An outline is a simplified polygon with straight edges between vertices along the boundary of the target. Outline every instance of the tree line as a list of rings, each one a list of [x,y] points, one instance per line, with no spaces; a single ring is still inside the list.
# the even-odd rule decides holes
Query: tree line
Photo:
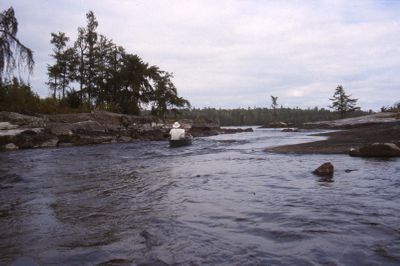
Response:
[[[169,109],[191,106],[188,100],[178,96],[177,89],[172,81],[173,74],[162,70],[157,66],[144,62],[138,55],[129,53],[121,46],[116,45],[111,39],[97,32],[98,22],[93,11],[86,13],[87,23],[85,27],[79,27],[77,36],[72,46],[67,46],[70,39],[64,32],[51,33],[51,42],[53,49],[54,64],[48,66],[48,84],[52,92],[52,97],[61,102],[65,101],[72,107],[78,107],[85,104],[88,108],[99,107],[107,110],[131,114],[139,114],[144,107],[150,109],[152,114],[163,117]],[[78,84],[78,88],[73,88],[74,84]]]
[[[169,115],[170,118],[176,118],[195,119],[204,118],[219,122],[220,126],[231,126],[254,125],[266,125],[272,122],[280,121],[290,124],[288,125],[298,126],[305,122],[309,122],[331,120],[339,119],[341,115],[336,112],[323,108],[317,108],[319,107],[305,109],[284,107],[282,106],[277,108],[260,108],[262,107],[246,108],[226,109],[208,108],[196,109],[196,108],[180,110],[180,114],[176,116]],[[358,110],[348,114],[348,117],[353,117],[367,114],[370,112],[365,112]]]
[[[190,107],[189,101],[179,96],[173,81],[173,74],[146,62],[138,55],[130,53],[107,37],[97,32],[98,22],[92,10],[86,14],[87,22],[84,27],[78,27],[76,39],[71,43],[70,38],[63,32],[52,33],[50,42],[53,46],[52,57],[55,63],[47,65],[48,83],[52,99],[45,99],[44,103],[21,78],[14,78],[15,69],[19,73],[27,69],[30,74],[34,66],[33,52],[17,39],[18,24],[12,7],[0,13],[0,108],[4,110],[20,110],[16,106],[18,101],[12,96],[19,95],[24,98],[30,98],[28,102],[35,103],[31,107],[27,106],[26,112],[33,112],[41,110],[47,113],[52,112],[54,108],[65,111],[77,110],[86,111],[96,108],[117,112],[138,115],[143,109],[151,110],[151,114],[162,117],[170,110],[175,111],[183,107]],[[39,105],[52,108],[47,110]]]

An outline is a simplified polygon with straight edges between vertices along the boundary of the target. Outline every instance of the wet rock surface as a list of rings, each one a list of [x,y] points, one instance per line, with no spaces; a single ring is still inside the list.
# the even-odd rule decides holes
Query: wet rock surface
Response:
[[[334,167],[331,162],[328,162],[324,163],[316,169],[312,173],[318,176],[325,177],[332,177],[334,173]]]
[[[350,149],[354,149],[354,156],[358,151],[358,147],[368,147],[374,143],[392,143],[400,147],[400,121],[396,120],[394,121],[383,118],[382,122],[378,123],[376,118],[375,123],[369,124],[358,125],[348,129],[332,131],[328,132],[321,129],[321,133],[315,134],[315,131],[310,131],[312,135],[326,137],[326,139],[318,141],[305,143],[267,148],[265,151],[269,152],[284,153],[311,154],[349,154]],[[302,132],[307,132],[307,130],[302,130]],[[360,118],[359,121],[365,121]],[[366,148],[364,151],[367,153]]]
[[[349,154],[349,155],[353,156],[366,157],[396,157],[400,156],[400,149],[396,144],[392,143],[374,143],[372,144],[363,146],[358,148],[354,148],[350,149]]]

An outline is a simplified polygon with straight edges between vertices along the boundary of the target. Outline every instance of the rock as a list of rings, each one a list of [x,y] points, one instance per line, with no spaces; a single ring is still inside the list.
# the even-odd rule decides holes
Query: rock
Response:
[[[282,132],[299,132],[299,129],[295,128],[286,128],[282,130],[280,131]]]
[[[332,177],[334,173],[334,167],[330,162],[326,162],[320,166],[315,170],[314,169],[313,173],[318,176],[328,177]]]
[[[287,127],[287,123],[279,121],[280,122],[270,122],[268,125],[268,127],[273,128],[278,128]]]
[[[85,121],[74,123],[71,126],[71,130],[73,133],[80,134],[85,134],[89,135],[96,134],[101,134],[106,132],[104,131],[106,131],[104,127],[96,121],[88,120],[90,121]]]
[[[0,122],[0,130],[10,130],[18,128],[18,125],[14,125],[8,122]]]
[[[218,130],[218,133],[223,134],[232,134],[246,132],[253,132],[253,129],[251,128],[222,128]]]
[[[131,137],[125,136],[121,136],[118,138],[118,142],[131,142],[133,139]]]
[[[16,150],[20,148],[13,143],[9,143],[4,146],[5,150],[11,151],[12,150]]]
[[[17,125],[21,127],[34,128],[40,128],[45,127],[45,122],[43,118],[31,116],[23,115],[18,113],[1,111],[3,112],[0,112],[0,121],[5,122],[9,122],[15,125]]]
[[[49,139],[48,135],[44,136],[44,131],[45,132],[43,128],[26,128],[24,129],[20,129],[4,130],[0,131],[0,145],[5,145],[9,143],[13,143],[20,148],[32,148],[41,143]]]
[[[43,143],[45,143],[54,138],[55,137],[46,133],[42,130],[38,131],[34,130],[27,130],[15,137],[15,142],[19,147],[24,149],[31,148],[37,148],[41,147]]]
[[[48,126],[48,128],[49,132],[54,135],[59,136],[72,136],[73,134],[72,130],[72,126],[68,124],[54,123],[53,123]]]
[[[400,156],[400,149],[396,144],[392,143],[372,143],[374,144],[364,146],[359,148],[351,148],[349,152],[350,157],[351,156],[368,157],[395,157]]]
[[[357,169],[346,169],[345,172],[348,173],[355,171],[357,171]]]
[[[41,144],[38,146],[42,148],[57,147],[59,140],[57,137],[55,137],[50,139],[46,141],[45,141]]]
[[[61,114],[49,115],[45,116],[45,119],[47,123],[70,124],[91,120],[93,120],[93,117],[91,113],[76,113],[72,114]]]
[[[77,137],[73,140],[73,144],[77,145],[81,145],[96,144],[110,143],[116,140],[117,139],[113,136],[95,136],[81,135],[77,135]]]
[[[59,147],[70,147],[74,146],[74,144],[70,142],[64,142],[60,143],[59,141],[58,146]]]
[[[394,113],[378,113],[374,114],[362,116],[329,121],[323,121],[304,123],[303,126],[308,129],[319,128],[340,128],[338,129],[348,128],[346,129],[361,127],[368,125],[392,122],[396,122],[396,119]]]

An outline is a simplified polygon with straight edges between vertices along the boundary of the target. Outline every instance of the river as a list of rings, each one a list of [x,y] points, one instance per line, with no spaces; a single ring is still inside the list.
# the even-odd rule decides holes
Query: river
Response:
[[[322,138],[302,133],[285,133],[272,129],[257,129],[253,132],[194,139],[193,146],[171,149],[166,142],[141,142],[49,149],[25,150],[0,153],[0,263],[76,265],[263,265],[400,265],[400,159],[371,159],[355,158],[344,155],[292,155],[267,153],[263,151],[266,147],[310,141]],[[322,182],[310,172],[326,161],[330,161],[335,167],[334,182]]]

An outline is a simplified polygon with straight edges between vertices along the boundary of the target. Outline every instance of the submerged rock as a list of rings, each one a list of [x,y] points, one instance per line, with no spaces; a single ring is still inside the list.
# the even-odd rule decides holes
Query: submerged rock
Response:
[[[5,145],[4,148],[4,149],[9,151],[14,150],[16,150],[20,148],[13,143],[9,143]]]
[[[313,171],[313,175],[314,174],[318,176],[325,177],[333,177],[334,171],[334,167],[330,162],[326,162]]]
[[[286,128],[282,130],[280,131],[282,132],[299,132],[299,129],[295,128]]]
[[[351,156],[368,157],[395,157],[400,156],[400,149],[396,144],[392,143],[372,143],[374,144],[364,146],[359,148],[351,148],[349,152],[350,157]]]

